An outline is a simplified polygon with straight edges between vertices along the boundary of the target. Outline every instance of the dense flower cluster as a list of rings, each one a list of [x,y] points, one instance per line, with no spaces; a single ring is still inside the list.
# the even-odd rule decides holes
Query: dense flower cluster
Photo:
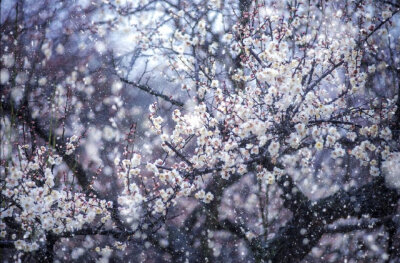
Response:
[[[362,179],[375,180],[382,176],[391,188],[400,189],[398,142],[392,142],[397,131],[391,123],[397,109],[399,99],[388,91],[383,95],[376,96],[370,86],[386,70],[399,71],[394,65],[388,65],[378,52],[382,43],[374,35],[391,40],[390,26],[397,26],[395,22],[388,24],[399,10],[388,4],[376,14],[373,1],[368,0],[355,4],[351,0],[339,9],[340,1],[271,1],[240,1],[229,9],[224,1],[185,1],[176,5],[171,1],[118,1],[87,2],[91,8],[102,10],[91,17],[101,19],[87,24],[99,39],[92,47],[95,53],[105,54],[113,68],[105,74],[93,64],[101,64],[89,54],[86,61],[53,77],[29,75],[36,68],[27,57],[17,56],[7,47],[1,58],[0,84],[11,88],[1,95],[0,113],[7,107],[9,116],[0,118],[0,145],[1,171],[0,237],[11,241],[19,251],[30,252],[39,250],[50,236],[65,237],[80,233],[93,235],[104,234],[116,239],[114,246],[96,245],[93,253],[107,261],[114,249],[125,250],[127,245],[117,239],[141,238],[146,249],[151,246],[146,231],[156,233],[165,221],[174,219],[168,212],[188,201],[205,209],[214,209],[222,203],[224,191],[238,181],[252,178],[257,184],[250,188],[242,209],[262,217],[253,229],[241,225],[234,231],[249,241],[259,238],[257,233],[263,233],[268,239],[268,209],[269,189],[281,187],[285,204],[300,191],[293,185],[315,183],[309,193],[313,194],[317,184],[346,173],[350,177],[350,165],[357,171],[367,171]],[[31,44],[42,61],[37,65],[53,67],[72,47],[44,38],[42,43],[34,39]],[[148,108],[148,119],[143,117],[141,106],[127,106],[132,92],[127,87],[132,86],[157,98]],[[207,231],[205,241],[201,239],[201,247],[210,247],[217,255],[221,249],[214,247],[212,231]],[[212,228],[227,229],[218,219],[233,216],[228,212],[222,212],[213,218],[218,224]],[[84,52],[88,41],[77,36],[76,49]],[[116,196],[94,194],[97,185],[102,193],[111,189]],[[73,259],[79,258],[85,251],[76,248],[72,254]],[[128,123],[139,119],[123,139]],[[239,198],[237,193],[227,203],[233,207]],[[1,41],[17,44],[11,36],[4,36]],[[88,168],[88,175],[78,175],[76,170]],[[166,248],[171,240],[161,239],[160,246]],[[356,11],[352,16],[346,9],[353,4]],[[169,83],[166,91],[155,80]],[[23,131],[23,143],[17,137],[21,126]],[[346,178],[346,187],[358,182]],[[47,119],[51,120],[50,127],[41,129]],[[147,139],[146,144],[137,143],[138,137]],[[100,40],[105,36],[114,39],[107,43]],[[177,95],[166,95],[177,86]],[[141,131],[145,136],[136,136],[136,126]],[[22,231],[13,231],[12,225],[18,225]],[[376,63],[366,63],[370,55]],[[301,228],[301,235],[306,235],[308,230]],[[303,245],[311,241],[304,237]],[[66,29],[65,35],[73,34]]]
[[[19,148],[20,154],[18,158],[9,163],[6,169],[7,176],[5,180],[5,185],[2,187],[1,194],[6,200],[10,201],[8,206],[2,209],[0,224],[1,234],[4,238],[7,234],[5,227],[6,225],[2,220],[7,217],[13,218],[23,229],[25,235],[16,237],[19,238],[15,243],[16,248],[27,252],[37,250],[47,233],[52,233],[56,235],[60,235],[64,233],[73,232],[82,229],[85,225],[93,223],[98,220],[103,224],[107,222],[110,218],[109,210],[113,205],[111,202],[89,197],[84,193],[77,192],[71,189],[66,185],[63,188],[62,177],[57,175],[56,171],[62,163],[62,158],[43,146],[38,149],[33,160],[28,160],[25,155],[24,151],[25,145]],[[72,144],[76,139],[76,135],[69,140]]]
[[[365,51],[360,48],[374,29],[372,21],[365,23],[366,33],[360,35],[356,25],[342,21],[343,11],[330,10],[331,6],[324,12],[332,12],[332,16],[320,18],[325,22],[314,26],[309,15],[320,16],[319,10],[306,8],[304,3],[289,16],[280,9],[261,8],[253,19],[255,26],[250,29],[238,22],[223,38],[230,53],[241,57],[242,68],[232,73],[232,84],[217,78],[218,61],[211,61],[211,67],[199,73],[198,83],[186,83],[183,89],[194,93],[195,105],[187,111],[174,110],[171,117],[175,124],[173,130],[163,127],[164,118],[157,116],[157,104],[150,105],[152,129],[162,140],[162,147],[169,158],[148,164],[147,168],[164,184],[174,186],[161,191],[163,198],[156,202],[155,211],[164,212],[164,202],[169,201],[175,187],[177,191],[176,197],[195,192],[195,197],[207,203],[213,200],[201,188],[207,176],[229,179],[232,174],[243,175],[252,170],[254,166],[268,156],[274,164],[282,157],[304,148],[319,151],[330,151],[331,159],[338,159],[350,153],[364,166],[368,166],[371,176],[380,176],[379,160],[386,160],[390,151],[391,129],[379,125],[382,114],[390,116],[395,108],[395,100],[382,101],[375,98],[373,102],[377,110],[360,106],[349,109],[346,98],[364,96],[366,79],[374,72],[373,64],[366,70],[361,67],[361,60]],[[256,176],[272,183],[279,173],[263,169]],[[187,42],[187,46],[193,45],[186,34],[176,31],[173,38],[178,41]],[[194,65],[183,67],[174,65],[174,69],[187,74],[193,74]],[[202,37],[207,34],[201,20],[197,28]],[[302,170],[307,169],[313,162],[302,162]],[[384,19],[390,18],[391,12],[383,12]],[[241,82],[247,83],[243,88],[236,85]],[[264,20],[268,22],[270,30],[266,30]],[[333,31],[331,25],[342,25]],[[188,54],[184,64],[192,59]]]

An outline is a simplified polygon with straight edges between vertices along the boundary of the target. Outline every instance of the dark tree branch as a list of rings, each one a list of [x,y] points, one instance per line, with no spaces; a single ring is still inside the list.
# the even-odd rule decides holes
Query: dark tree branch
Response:
[[[399,198],[399,194],[395,190],[387,188],[384,183],[384,179],[380,177],[363,186],[358,188],[353,188],[348,191],[342,190],[328,197],[319,200],[307,207],[303,207],[299,208],[290,221],[284,227],[280,228],[278,232],[274,238],[265,243],[258,237],[255,241],[257,248],[255,254],[259,257],[271,262],[297,262],[304,258],[309,252],[318,242],[326,230],[325,226],[341,218],[345,218],[349,216],[359,217],[367,215],[373,218],[379,218],[391,215],[395,212]]]
[[[390,262],[391,258],[393,257],[395,253],[400,251],[400,248],[396,247],[395,248],[394,241],[397,230],[397,227],[394,221],[392,220],[386,220],[388,221],[384,222],[385,228],[388,234],[387,255],[388,253],[389,257],[387,261],[388,262]]]
[[[184,105],[184,103],[180,101],[173,99],[172,96],[168,96],[160,92],[156,91],[152,89],[148,86],[146,85],[142,85],[132,81],[130,81],[124,78],[120,77],[120,80],[125,83],[133,86],[137,88],[150,94],[163,99],[169,102],[174,105],[179,107],[183,107]]]
[[[305,196],[295,184],[292,178],[288,175],[284,175],[278,178],[277,179],[277,183],[283,192],[282,196],[281,196],[284,202],[284,206],[290,210],[295,214],[299,212],[300,211],[307,209],[310,205],[311,204],[309,199]]]
[[[14,241],[5,240],[1,240],[0,243],[0,248],[15,248],[14,243]]]
[[[227,219],[225,219],[219,223],[219,229],[222,230],[226,230],[234,234],[240,238],[245,239],[247,239],[246,234],[243,228],[237,224],[234,223]]]

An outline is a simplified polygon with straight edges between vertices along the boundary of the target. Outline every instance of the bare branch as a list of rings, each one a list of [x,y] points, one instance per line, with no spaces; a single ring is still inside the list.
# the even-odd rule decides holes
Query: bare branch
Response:
[[[137,88],[150,94],[163,99],[169,102],[174,105],[179,107],[183,107],[184,105],[184,103],[179,101],[172,98],[172,96],[168,96],[160,92],[156,91],[152,89],[148,86],[146,85],[142,85],[135,82],[130,81],[124,78],[120,77],[120,80],[125,83],[133,86]]]

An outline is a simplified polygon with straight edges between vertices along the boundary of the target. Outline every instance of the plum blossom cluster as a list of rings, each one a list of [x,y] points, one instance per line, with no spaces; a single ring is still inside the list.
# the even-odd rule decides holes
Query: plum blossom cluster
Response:
[[[1,195],[5,201],[1,208],[0,228],[2,237],[16,234],[11,232],[7,233],[5,219],[7,218],[13,220],[20,226],[23,231],[23,236],[17,236],[17,240],[14,244],[17,249],[27,252],[33,251],[38,249],[43,239],[49,233],[56,235],[79,230],[90,224],[97,222],[104,224],[110,219],[110,210],[113,205],[111,202],[88,196],[87,194],[75,191],[67,186],[61,187],[63,178],[56,173],[62,162],[62,157],[52,153],[52,151],[42,146],[36,151],[33,159],[27,159],[23,150],[24,147],[19,147],[20,154],[18,158],[9,162],[6,171],[6,177],[1,191]],[[74,142],[75,138],[71,138],[69,142]]]
[[[88,224],[103,226],[111,219],[111,209],[115,208],[112,215],[123,219],[122,225],[130,226],[133,232],[141,228],[141,219],[146,218],[166,220],[169,208],[177,204],[178,198],[198,200],[202,206],[219,201],[221,196],[207,189],[211,180],[218,180],[224,184],[250,174],[258,179],[262,189],[266,189],[286,174],[309,173],[314,169],[315,157],[326,156],[338,164],[345,155],[355,160],[373,176],[384,175],[388,185],[399,189],[399,154],[391,148],[392,130],[382,124],[382,116],[391,118],[396,109],[395,99],[374,98],[369,101],[366,82],[387,65],[362,65],[366,50],[374,48],[375,44],[369,39],[380,25],[370,16],[368,7],[358,13],[359,23],[355,24],[328,3],[323,11],[301,0],[287,12],[285,0],[272,6],[249,6],[250,10],[242,15],[251,22],[239,21],[228,30],[212,30],[204,16],[187,28],[184,24],[196,14],[170,7],[167,16],[181,26],[175,30],[166,30],[170,37],[161,34],[162,26],[151,34],[137,31],[132,38],[142,52],[157,45],[146,57],[150,57],[160,52],[168,65],[161,65],[165,77],[178,84],[189,98],[183,108],[173,103],[170,120],[159,111],[157,102],[149,106],[151,130],[160,138],[163,155],[154,157],[155,161],[142,161],[142,154],[135,150],[129,158],[126,150],[123,154],[125,159],[115,158],[116,174],[122,184],[122,190],[114,204],[70,187],[64,178],[69,174],[60,174],[63,157],[44,147],[38,148],[30,159],[23,153],[30,147],[24,146],[18,149],[19,157],[8,161],[0,196],[6,201],[1,203],[0,236],[18,240],[14,244],[17,249],[28,252],[38,250],[47,235],[66,235],[85,228]],[[84,74],[85,68],[80,67],[68,75],[63,83],[89,96],[94,92],[95,77],[87,76],[78,81],[80,73]],[[126,115],[123,100],[118,97],[124,86],[119,80],[110,85],[112,96],[93,108],[101,112],[108,103],[119,119]],[[16,56],[8,53],[2,56],[1,84],[9,83]],[[99,137],[110,143],[120,141],[115,118],[110,118],[111,126],[106,125]],[[67,158],[71,158],[79,144],[79,136],[72,136],[62,148]],[[66,89],[61,84],[56,87],[56,104],[68,105],[69,101]],[[53,53],[51,43],[45,42],[40,49],[48,61]],[[94,250],[105,259],[110,257],[113,248],[106,246]],[[27,82],[26,73],[16,73],[15,82],[20,85]],[[75,114],[80,115],[84,105],[71,98]],[[15,233],[6,225],[11,221],[19,225],[24,233]],[[389,9],[381,13],[381,22],[389,20],[395,14]],[[13,88],[12,97],[17,101],[24,97],[22,89]],[[39,76],[38,85],[42,88],[49,84],[49,78]],[[143,89],[170,102],[171,98],[148,88]],[[221,8],[221,1],[215,0],[208,4],[213,8]],[[54,49],[58,55],[66,51],[61,43]],[[249,241],[257,236],[251,231],[244,231]],[[114,247],[122,250],[127,247],[124,243],[116,243]],[[104,52],[104,44],[99,44],[96,51]],[[67,105],[61,113],[69,113]],[[96,115],[90,110],[89,119]],[[116,6],[121,6],[120,1],[115,1]],[[77,257],[84,252],[77,250]],[[253,209],[256,202],[250,202]]]
[[[125,218],[126,222],[131,225],[133,232],[137,228],[141,213],[141,205],[147,199],[142,195],[140,190],[134,179],[140,175],[141,170],[139,167],[141,163],[141,154],[133,154],[133,157],[130,159],[125,159],[121,161],[118,157],[114,160],[114,164],[120,168],[118,172],[118,177],[122,180],[123,184],[123,188],[122,192],[118,197],[119,211],[121,215]]]
[[[147,165],[147,169],[153,173],[165,187],[156,203],[156,211],[161,212],[165,210],[165,204],[174,198],[194,193],[194,197],[207,203],[213,200],[212,193],[206,193],[202,188],[207,178],[220,177],[227,180],[233,175],[241,175],[255,171],[257,177],[271,184],[282,172],[254,168],[259,163],[269,157],[273,164],[279,162],[281,157],[305,148],[320,152],[329,151],[332,159],[342,158],[349,153],[363,165],[368,166],[372,176],[378,176],[380,172],[378,158],[385,160],[390,152],[390,147],[387,142],[391,137],[391,130],[387,127],[379,128],[380,117],[386,114],[390,117],[395,107],[395,100],[373,99],[373,109],[364,106],[348,107],[347,97],[364,97],[367,78],[375,72],[374,65],[365,69],[360,66],[365,51],[360,48],[374,31],[375,26],[369,19],[362,29],[344,19],[342,11],[333,10],[329,4],[326,11],[334,14],[325,19],[322,15],[322,24],[311,23],[310,16],[320,17],[320,10],[307,7],[305,2],[288,14],[279,8],[260,7],[255,14],[250,14],[254,27],[245,26],[239,21],[222,38],[224,47],[211,43],[208,51],[214,53],[221,48],[240,60],[240,68],[226,73],[233,80],[229,82],[218,77],[217,70],[225,67],[212,58],[208,58],[209,66],[198,72],[194,70],[193,57],[183,52],[194,40],[184,33],[176,31],[173,37],[178,43],[184,44],[176,58],[186,66],[171,65],[171,69],[190,76],[196,75],[196,82],[184,82],[183,89],[193,96],[192,107],[174,110],[170,119],[175,123],[175,128],[163,127],[164,117],[158,116],[156,103],[150,106],[150,118],[153,131],[160,136],[163,148],[169,157]],[[200,21],[197,29],[200,34],[200,43],[207,37],[209,29]],[[302,168],[311,168],[312,162],[302,161]],[[393,13],[388,11],[383,14],[384,19],[389,19]],[[331,25],[342,25],[333,30]],[[366,10],[364,16],[369,17]]]
[[[65,154],[67,155],[71,155],[75,150],[76,148],[77,147],[73,144],[77,142],[78,138],[76,135],[73,135],[73,136],[69,138],[69,142],[67,142],[66,146],[66,150]]]

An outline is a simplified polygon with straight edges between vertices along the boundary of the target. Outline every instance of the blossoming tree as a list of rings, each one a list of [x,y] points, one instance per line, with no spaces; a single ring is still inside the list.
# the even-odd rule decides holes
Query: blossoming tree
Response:
[[[0,242],[2,258],[17,261],[64,261],[87,257],[106,261],[127,259],[134,262],[240,262],[312,262],[331,261],[396,262],[400,257],[398,204],[400,187],[400,38],[398,1],[267,1],[253,0],[175,1],[171,0],[61,2],[41,1],[35,4],[23,1],[2,1],[1,39],[0,166],[1,201],[0,206]]]

